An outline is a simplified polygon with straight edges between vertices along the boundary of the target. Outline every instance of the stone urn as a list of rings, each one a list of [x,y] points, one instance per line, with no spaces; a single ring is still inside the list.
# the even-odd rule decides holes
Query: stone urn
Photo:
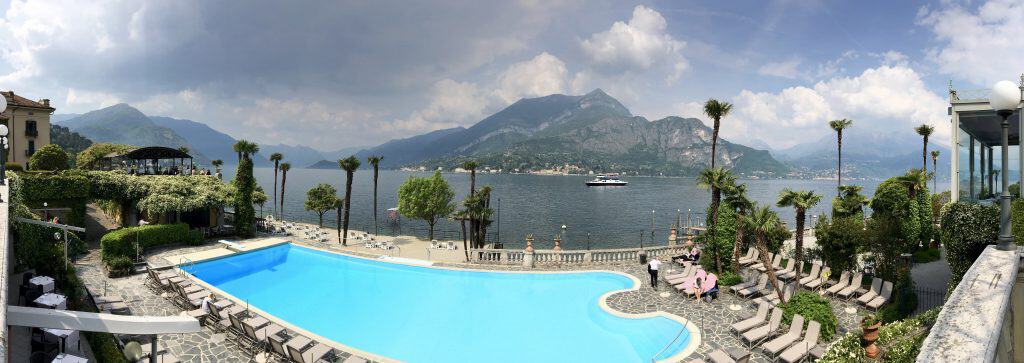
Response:
[[[878,330],[882,323],[873,319],[865,318],[862,322],[863,337],[862,338],[866,357],[873,359],[878,356],[879,350],[875,343],[878,338]],[[873,324],[869,325],[867,324],[873,320]]]

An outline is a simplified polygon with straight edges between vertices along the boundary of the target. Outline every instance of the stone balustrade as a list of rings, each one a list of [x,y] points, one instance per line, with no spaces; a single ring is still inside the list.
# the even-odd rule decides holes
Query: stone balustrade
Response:
[[[470,258],[473,263],[512,265],[525,264],[530,261],[539,264],[601,264],[624,263],[635,263],[639,261],[640,252],[644,252],[649,258],[653,257],[666,258],[683,254],[690,247],[677,246],[658,246],[639,248],[614,249],[576,250],[545,250],[535,249],[531,251],[504,249],[470,249]],[[533,258],[526,258],[526,254]]]

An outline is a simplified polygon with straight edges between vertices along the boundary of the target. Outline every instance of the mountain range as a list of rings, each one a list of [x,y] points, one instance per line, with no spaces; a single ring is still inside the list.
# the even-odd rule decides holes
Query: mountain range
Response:
[[[844,177],[882,178],[904,173],[911,168],[922,168],[922,138],[909,128],[904,132],[881,133],[864,131],[853,128],[845,131],[843,135],[843,168]],[[814,140],[783,149],[770,151],[775,157],[799,170],[814,171],[835,171],[837,160],[837,142],[835,133],[831,133]],[[951,152],[948,147],[937,144],[933,141],[928,144],[928,151],[938,150],[940,154],[937,161],[938,165],[949,165]],[[950,174],[949,167],[938,167],[937,174],[940,180],[948,178]],[[927,158],[928,169],[932,170],[933,163],[930,154]]]
[[[547,169],[604,172],[619,172],[647,175],[693,175],[705,168],[710,156],[711,129],[697,119],[673,117],[652,121],[634,115],[618,101],[597,88],[588,94],[575,96],[556,94],[534,98],[524,98],[467,128],[444,129],[404,139],[393,140],[373,148],[360,151],[356,155],[362,158],[371,155],[383,156],[382,167],[419,166],[453,168],[470,156],[483,166],[512,171]],[[741,174],[783,175],[788,171],[788,167],[771,157],[770,153],[720,139],[716,162]],[[335,163],[323,162],[314,166],[337,167]]]

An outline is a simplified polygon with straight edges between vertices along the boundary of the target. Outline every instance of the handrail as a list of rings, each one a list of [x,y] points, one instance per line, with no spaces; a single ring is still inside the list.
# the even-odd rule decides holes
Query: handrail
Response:
[[[188,266],[194,271],[194,263],[192,260],[185,256],[181,256],[179,260],[179,266],[184,265],[186,263],[183,261],[187,261],[188,262]],[[179,270],[181,270],[180,267],[179,268]]]
[[[677,334],[672,341],[671,341],[663,348],[651,358],[651,362],[653,363],[657,361],[657,357],[664,353],[669,348],[675,344],[675,343],[683,333],[685,331],[687,331],[687,324],[690,324],[690,322],[686,321],[681,329]]]

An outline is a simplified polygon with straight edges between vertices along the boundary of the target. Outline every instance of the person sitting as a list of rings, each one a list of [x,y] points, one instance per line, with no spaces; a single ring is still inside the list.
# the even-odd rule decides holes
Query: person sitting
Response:
[[[698,260],[700,256],[700,249],[694,248],[689,251],[686,251],[681,255],[674,257],[673,260],[680,261],[688,261],[693,262]]]

